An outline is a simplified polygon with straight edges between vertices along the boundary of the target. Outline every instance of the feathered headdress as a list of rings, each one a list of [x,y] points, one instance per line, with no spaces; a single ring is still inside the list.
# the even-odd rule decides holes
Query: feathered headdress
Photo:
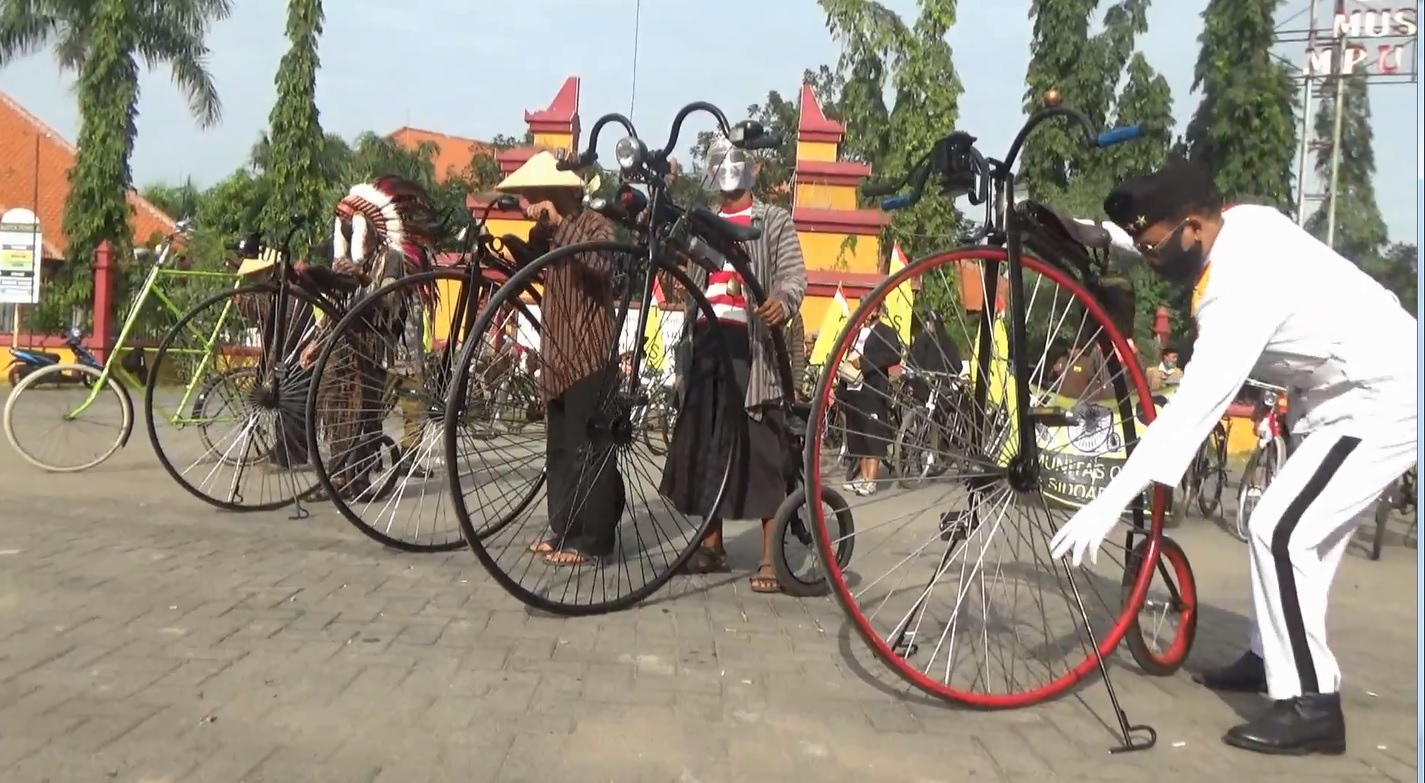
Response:
[[[373,182],[354,185],[337,205],[333,241],[334,258],[348,258],[362,264],[371,263],[366,240],[372,232],[376,235],[370,249],[377,254],[400,253],[406,273],[426,271],[433,266],[436,246],[440,240],[441,226],[430,197],[421,185],[401,177],[384,175]],[[379,280],[383,275],[379,273],[372,275]]]

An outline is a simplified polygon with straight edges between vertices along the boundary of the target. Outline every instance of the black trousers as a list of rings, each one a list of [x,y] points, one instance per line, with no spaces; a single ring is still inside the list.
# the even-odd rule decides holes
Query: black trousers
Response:
[[[618,373],[600,371],[578,380],[557,397],[549,401],[546,412],[547,506],[553,540],[557,547],[600,557],[609,555],[614,548],[616,527],[623,514],[626,498],[624,485],[617,464],[618,452],[610,440],[591,435],[590,421],[597,415],[604,384],[617,382]]]

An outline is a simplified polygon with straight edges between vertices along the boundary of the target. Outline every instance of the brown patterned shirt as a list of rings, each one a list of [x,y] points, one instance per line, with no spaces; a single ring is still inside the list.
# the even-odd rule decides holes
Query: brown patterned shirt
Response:
[[[579,252],[562,257],[544,271],[544,289],[541,306],[540,373],[545,399],[552,400],[562,394],[575,382],[607,367],[614,361],[616,349],[612,315],[613,295],[611,281],[613,260],[608,252]],[[616,240],[612,225],[606,218],[589,209],[564,219],[552,232],[538,227],[531,232],[531,245],[545,252],[580,243]]]

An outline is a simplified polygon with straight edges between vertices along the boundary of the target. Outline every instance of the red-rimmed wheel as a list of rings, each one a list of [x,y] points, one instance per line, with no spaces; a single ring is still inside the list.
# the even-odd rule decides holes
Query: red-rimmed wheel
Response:
[[[1133,618],[1133,622],[1125,638],[1125,643],[1134,659],[1145,673],[1155,676],[1169,676],[1177,672],[1190,652],[1195,638],[1198,615],[1198,601],[1194,575],[1186,554],[1180,546],[1170,538],[1163,537],[1159,545],[1160,555],[1148,594]],[[1140,580],[1148,542],[1143,540],[1130,554],[1128,567],[1124,573],[1123,586],[1126,599]]]
[[[809,493],[844,483],[857,523],[854,561],[838,565],[825,511],[813,506],[810,517],[831,588],[858,632],[882,661],[913,686],[945,700],[976,708],[1001,709],[1032,705],[1062,694],[1096,670],[1098,656],[1111,657],[1137,619],[1158,561],[1166,494],[1158,489],[1124,515],[1123,530],[1106,539],[1095,566],[1073,569],[1051,559],[1048,543],[1059,526],[1116,475],[1152,413],[1146,380],[1126,340],[1104,307],[1069,273],[1031,257],[1023,260],[1029,409],[1038,447],[1038,460],[1020,459],[1017,418],[1019,387],[1013,366],[1004,282],[993,318],[965,311],[966,301],[997,302],[983,283],[1005,273],[1006,253],[998,248],[968,248],[920,259],[892,276],[862,300],[829,356],[813,400],[805,461]],[[943,434],[916,447],[933,452],[944,473],[902,487],[884,457],[911,405]],[[918,365],[906,394],[874,367],[875,356],[907,356]],[[842,460],[818,447],[829,436],[843,435],[850,457],[859,458],[856,477],[848,479]],[[864,379],[858,389],[838,381],[837,369],[855,350]],[[913,291],[908,345],[879,351],[878,342],[903,342],[904,298]],[[845,412],[845,433],[829,433],[826,410],[834,401]],[[1125,590],[1124,576],[1136,551],[1135,575]],[[989,342],[987,366],[979,366],[981,340]],[[892,329],[869,329],[877,312]]]

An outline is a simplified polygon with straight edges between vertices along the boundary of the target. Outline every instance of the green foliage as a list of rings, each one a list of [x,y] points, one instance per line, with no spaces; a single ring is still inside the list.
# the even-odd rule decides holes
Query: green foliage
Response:
[[[274,242],[287,235],[296,219],[306,227],[294,237],[292,249],[296,257],[304,257],[328,223],[324,219],[331,207],[330,181],[323,166],[328,147],[328,139],[322,130],[316,100],[316,78],[319,65],[318,40],[323,28],[324,14],[320,0],[289,0],[286,33],[290,46],[280,61],[276,84],[277,99],[270,114],[269,144],[264,172],[270,180],[270,197],[264,207],[261,220],[263,232]]]
[[[1418,289],[1419,272],[1417,246],[1409,243],[1397,243],[1366,257],[1360,262],[1361,268],[1396,295],[1406,310],[1417,317]]]
[[[1244,201],[1274,206],[1293,213],[1292,180],[1296,154],[1297,91],[1290,68],[1270,54],[1276,38],[1276,13],[1283,0],[1210,0],[1202,16],[1204,28],[1198,39],[1202,47],[1195,67],[1193,90],[1201,92],[1201,101],[1185,133],[1190,156],[1214,169],[1219,190],[1228,202]]]
[[[1363,75],[1346,76],[1343,87],[1341,150],[1336,183],[1337,198],[1333,247],[1345,257],[1358,264],[1381,253],[1388,242],[1388,233],[1375,198],[1373,180],[1376,172],[1368,86]],[[1315,169],[1320,182],[1330,183],[1336,100],[1338,83],[1333,77],[1323,84],[1324,99],[1315,118],[1315,137],[1323,143],[1316,148]],[[1325,242],[1329,202],[1324,200],[1307,221],[1306,228]]]
[[[126,194],[131,188],[130,159],[136,134],[140,58],[150,69],[167,64],[175,85],[186,95],[200,126],[211,126],[220,119],[221,107],[206,62],[208,25],[229,15],[230,0],[165,0],[162,4],[132,0],[32,0],[0,3],[0,65],[50,46],[61,69],[76,72],[76,93],[81,121],[75,165],[70,172],[70,192],[63,219],[68,258],[46,283],[44,297],[32,325],[39,331],[58,331],[70,323],[74,313],[89,309],[92,301],[92,253],[101,242],[110,242],[120,259],[128,258],[132,240]]]
[[[847,126],[846,157],[871,164],[878,179],[899,179],[927,153],[935,141],[955,129],[962,87],[946,36],[955,19],[955,0],[921,0],[917,18],[910,24],[881,4],[870,0],[819,0],[828,28],[842,49],[835,71],[842,82],[841,99],[835,102],[836,112]],[[938,193],[928,193],[917,206],[896,212],[881,244],[887,253],[897,242],[912,258],[949,245],[962,232],[962,219],[954,205]],[[894,100],[888,107],[883,96],[892,95]]]

